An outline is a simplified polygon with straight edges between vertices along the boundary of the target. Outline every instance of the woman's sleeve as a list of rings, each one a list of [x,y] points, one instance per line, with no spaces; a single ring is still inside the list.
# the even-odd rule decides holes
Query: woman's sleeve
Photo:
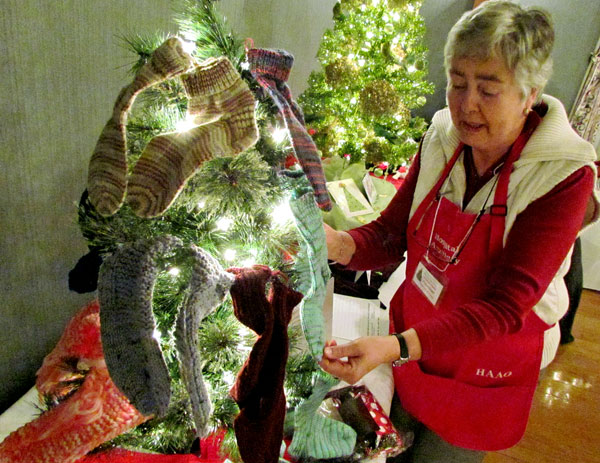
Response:
[[[356,243],[356,251],[346,268],[353,270],[368,270],[380,268],[393,263],[401,261],[406,250],[406,228],[419,172],[420,156],[416,155],[414,160],[404,181],[387,207],[377,219],[363,226],[348,231]]]
[[[533,202],[518,216],[508,236],[504,251],[497,266],[492,270],[482,297],[459,307],[436,319],[422,322],[414,326],[420,339],[424,359],[452,350],[518,331],[532,308],[541,298],[557,272],[574,242],[581,227],[586,207],[594,186],[594,175],[592,169],[583,167],[572,174],[547,194]]]

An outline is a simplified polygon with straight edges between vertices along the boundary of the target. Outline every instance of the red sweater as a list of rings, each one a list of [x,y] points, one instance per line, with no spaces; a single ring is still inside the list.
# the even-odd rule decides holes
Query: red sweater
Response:
[[[507,334],[517,332],[521,327],[525,317],[542,296],[563,262],[581,227],[588,200],[592,192],[595,180],[592,169],[584,167],[575,172],[548,193],[530,204],[517,218],[509,234],[501,259],[489,276],[487,286],[481,298],[477,298],[437,318],[421,322],[413,327],[417,331],[422,347],[422,359],[427,359],[456,348],[463,347]],[[349,232],[356,244],[356,251],[347,268],[357,270],[375,269],[401,260],[406,250],[406,228],[419,171],[419,157],[417,156],[405,180],[388,206],[377,220]],[[471,184],[467,190],[474,191]]]

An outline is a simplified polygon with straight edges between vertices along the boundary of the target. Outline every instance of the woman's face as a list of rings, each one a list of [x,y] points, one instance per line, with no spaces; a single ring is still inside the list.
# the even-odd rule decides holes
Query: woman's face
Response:
[[[514,78],[514,73],[507,68],[501,59],[495,58],[484,61],[472,58],[457,58],[451,61],[447,91],[447,98],[452,119],[462,142],[472,147],[475,155],[496,159],[505,153],[517,138],[521,131],[526,118],[524,114],[526,108],[531,108],[536,94],[535,90],[524,101],[521,91]]]

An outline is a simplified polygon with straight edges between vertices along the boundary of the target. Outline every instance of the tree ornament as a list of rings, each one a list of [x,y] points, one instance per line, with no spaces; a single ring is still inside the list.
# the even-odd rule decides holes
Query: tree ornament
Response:
[[[371,137],[367,139],[363,145],[363,149],[366,151],[365,159],[366,164],[378,164],[386,160],[391,151],[390,143],[383,137]]]
[[[377,117],[392,115],[396,112],[400,103],[400,96],[394,87],[388,82],[384,80],[376,80],[367,84],[360,94],[359,98],[362,111],[368,116]]]
[[[406,56],[406,53],[400,43],[394,44],[390,42],[384,42],[381,47],[381,52],[384,57],[389,61],[397,64],[401,63]]]
[[[396,109],[396,119],[406,124],[411,120],[411,114],[409,108],[401,101],[400,100]]]
[[[339,2],[335,4],[333,8],[333,19],[335,20],[339,20],[343,19],[343,15],[344,17],[342,10],[341,5]]]
[[[333,61],[325,66],[325,70],[326,80],[332,87],[337,88],[347,85],[357,78],[358,68],[346,58],[342,58]]]
[[[411,0],[388,0],[388,4],[391,8],[400,9],[404,8],[405,7],[411,3]]]
[[[351,8],[349,9],[357,8],[366,3],[367,3],[368,0],[340,0],[340,4],[345,8]]]

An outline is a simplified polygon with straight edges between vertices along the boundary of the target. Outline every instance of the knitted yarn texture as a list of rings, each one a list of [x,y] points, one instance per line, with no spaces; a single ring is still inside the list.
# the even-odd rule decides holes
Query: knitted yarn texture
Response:
[[[153,240],[141,240],[121,248],[106,260],[100,270],[99,292],[102,323],[102,336],[108,367],[113,380],[132,402],[159,416],[165,413],[169,403],[170,393],[170,377],[159,345],[154,336],[155,325],[152,310],[152,291],[158,271],[155,261],[158,257],[172,251],[184,249],[193,261],[192,272],[184,300],[176,318],[175,341],[182,379],[189,396],[192,413],[198,435],[203,438],[208,432],[208,423],[212,409],[210,399],[202,374],[202,363],[198,355],[198,331],[202,320],[223,301],[234,279],[232,275],[224,271],[216,259],[204,250],[192,244],[185,247],[180,239],[170,236],[164,236]]]
[[[152,139],[146,147],[134,168],[127,187],[127,201],[135,213],[141,217],[154,217],[163,213],[172,203],[181,191],[188,180],[205,161],[221,156],[234,156],[248,149],[255,144],[259,136],[255,118],[255,100],[246,83],[226,57],[210,58],[182,77],[182,81],[189,98],[188,114],[199,125],[185,132],[160,135]]]
[[[303,295],[287,287],[287,280],[281,272],[273,272],[266,266],[255,265],[251,268],[237,268],[229,269],[235,276],[235,281],[231,289],[234,312],[239,321],[254,331],[258,337],[230,392],[240,409],[239,415],[235,418],[234,427],[241,457],[245,463],[277,463],[283,436],[283,427],[286,405],[283,386],[289,347],[287,329],[294,308],[300,301]]]
[[[300,245],[300,251],[296,257],[295,266],[300,284],[298,290],[304,294],[304,298],[300,306],[301,325],[311,353],[319,362],[322,358],[322,354],[325,343],[325,323],[323,315],[323,306],[326,294],[326,286],[331,274],[328,264],[325,233],[323,226],[322,214],[315,204],[313,192],[297,187],[289,203],[301,238]]]
[[[299,405],[294,414],[294,433],[292,442],[288,450],[291,455],[302,458],[326,459],[337,458],[352,455],[356,442],[357,436],[356,431],[344,423],[320,414],[318,410],[325,396],[333,386],[340,382],[329,374],[318,377],[311,396]]]
[[[189,288],[182,306],[178,314],[176,322],[175,338],[182,378],[189,396],[194,420],[198,436],[203,438],[209,433],[208,421],[212,412],[212,408],[209,395],[202,374],[202,362],[198,355],[199,328],[201,321],[215,309],[223,300],[234,280],[233,275],[224,271],[216,259],[207,252],[193,245],[189,245],[194,260],[193,271],[189,284]]]
[[[173,77],[187,70],[192,64],[192,57],[183,50],[182,43],[179,39],[172,37],[167,40],[152,53],[150,60],[138,70],[132,83],[122,89],[113,108],[113,114],[102,131],[90,160],[88,174],[88,188],[90,200],[100,214],[106,216],[114,214],[121,206],[125,197],[127,169],[126,126],[128,113],[137,95],[143,90],[162,81]]]
[[[331,201],[326,187],[326,183],[319,153],[314,142],[306,130],[303,113],[293,98],[287,82],[294,59],[292,55],[283,50],[276,50],[252,48],[248,50],[247,55],[251,73],[261,87],[265,89],[269,96],[273,99],[281,114],[290,133],[293,148],[302,168],[310,182],[314,191],[316,201],[320,208],[327,211],[332,209]]]
[[[137,411],[111,380],[104,362],[100,339],[99,308],[97,301],[93,301],[81,309],[67,325],[59,341],[51,353],[46,356],[37,374],[36,386],[40,394],[62,402],[12,433],[0,444],[0,461],[4,463],[73,463],[101,444],[133,428],[151,418]],[[84,376],[83,384],[78,382]]]
[[[118,387],[141,412],[147,415],[163,416],[166,412],[170,401],[170,376],[159,343],[154,337],[155,323],[152,308],[153,289],[158,270],[154,262],[157,257],[181,245],[181,240],[171,236],[164,236],[154,240],[142,240],[120,247],[110,256],[105,259],[100,269],[98,287],[98,293],[101,309],[100,313],[102,341],[107,366],[113,380]]]

